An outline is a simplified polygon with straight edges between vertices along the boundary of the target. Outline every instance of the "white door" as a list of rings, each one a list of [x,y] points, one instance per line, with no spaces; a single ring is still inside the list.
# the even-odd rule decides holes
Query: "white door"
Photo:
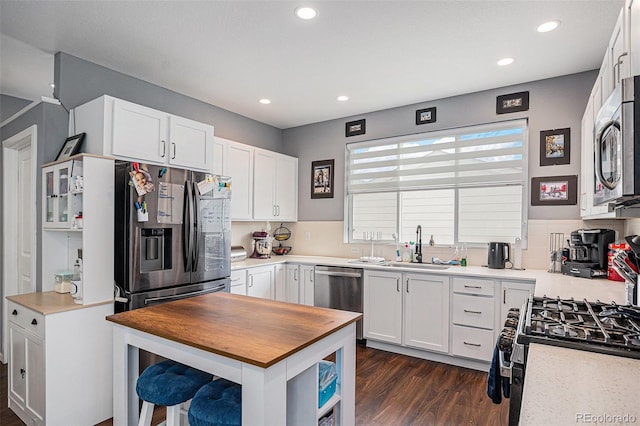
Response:
[[[375,272],[365,271],[364,280],[364,337],[370,339],[399,344],[402,344],[402,291],[401,274],[382,272]]]
[[[288,221],[297,221],[297,158],[281,155],[277,159],[275,198],[276,196],[276,215],[279,220]]]
[[[254,220],[270,220],[276,218],[276,207],[274,202],[274,198],[277,161],[276,160],[276,154],[266,151],[256,149],[254,155],[254,183],[253,198]]]
[[[36,280],[36,256],[32,255],[36,244],[36,213],[35,209],[36,201],[36,166],[35,162],[37,143],[37,126],[34,125],[2,142],[3,153],[2,164],[3,188],[2,208],[3,212],[3,237],[2,280],[3,296],[34,292]],[[0,356],[0,361],[6,362],[8,357],[8,319],[5,299],[0,302],[4,305],[2,323],[2,346]]]
[[[35,287],[33,284],[32,271],[33,232],[34,228],[33,217],[34,210],[33,197],[34,187],[32,177],[32,168],[31,147],[27,146],[18,152],[18,177],[19,189],[17,194],[18,200],[18,237],[17,241],[18,265],[18,293],[29,293],[35,291]]]
[[[251,220],[253,212],[253,154],[254,148],[248,145],[241,144],[228,141],[227,149],[224,164],[224,175],[232,177],[231,220]]]

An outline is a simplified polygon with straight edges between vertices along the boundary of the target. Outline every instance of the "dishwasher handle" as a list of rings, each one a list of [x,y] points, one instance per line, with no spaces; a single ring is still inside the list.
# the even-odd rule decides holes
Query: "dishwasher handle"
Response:
[[[344,277],[351,277],[358,278],[362,277],[362,274],[358,272],[345,272],[329,271],[325,271],[317,270],[316,268],[315,273],[317,275],[333,276]]]

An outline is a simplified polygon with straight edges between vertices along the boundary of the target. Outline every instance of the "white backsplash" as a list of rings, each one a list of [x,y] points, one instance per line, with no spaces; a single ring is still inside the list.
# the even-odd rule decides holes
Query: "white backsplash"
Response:
[[[640,234],[640,219],[626,221],[616,220],[595,220],[591,221],[573,220],[528,220],[528,248],[522,251],[522,267],[532,269],[547,269],[549,265],[549,233],[563,233],[565,240],[569,239],[571,231],[582,228],[607,228],[615,230],[617,239],[633,233]],[[343,244],[343,221],[301,221],[296,223],[284,223],[292,232],[291,239],[282,245],[292,245],[292,254],[355,258],[371,255],[371,244]],[[251,234],[256,231],[266,230],[269,224],[271,234],[281,224],[274,222],[232,222],[232,245],[241,245],[245,247],[248,257],[252,251],[252,241]],[[428,262],[433,256],[447,261],[454,257],[454,247],[430,247],[423,243],[423,259]],[[468,247],[468,265],[485,265],[487,261],[487,247]],[[395,244],[374,244],[374,255],[384,257],[389,260],[395,260]]]

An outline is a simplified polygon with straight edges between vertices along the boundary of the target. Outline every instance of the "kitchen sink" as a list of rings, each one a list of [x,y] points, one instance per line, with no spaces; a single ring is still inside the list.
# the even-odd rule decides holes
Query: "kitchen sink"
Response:
[[[425,263],[419,263],[397,262],[390,262],[388,266],[397,267],[410,268],[430,270],[441,270],[450,268],[450,265],[445,265]]]

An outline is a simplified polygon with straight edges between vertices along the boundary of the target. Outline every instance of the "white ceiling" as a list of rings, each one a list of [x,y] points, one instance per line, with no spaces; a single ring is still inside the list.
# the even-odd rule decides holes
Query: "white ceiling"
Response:
[[[623,0],[486,1],[178,1],[28,1],[0,0],[0,92],[32,100],[52,94],[49,85],[53,79],[53,54],[59,50],[282,129],[362,113],[599,68]],[[313,5],[320,13],[314,21],[303,21],[294,16],[294,8],[303,4]],[[553,18],[563,22],[557,30],[543,34],[534,31],[539,24]],[[495,62],[506,55],[517,59],[513,65],[499,68]],[[271,98],[271,105],[259,105],[258,98]],[[338,94],[351,97],[347,102],[335,101]]]

